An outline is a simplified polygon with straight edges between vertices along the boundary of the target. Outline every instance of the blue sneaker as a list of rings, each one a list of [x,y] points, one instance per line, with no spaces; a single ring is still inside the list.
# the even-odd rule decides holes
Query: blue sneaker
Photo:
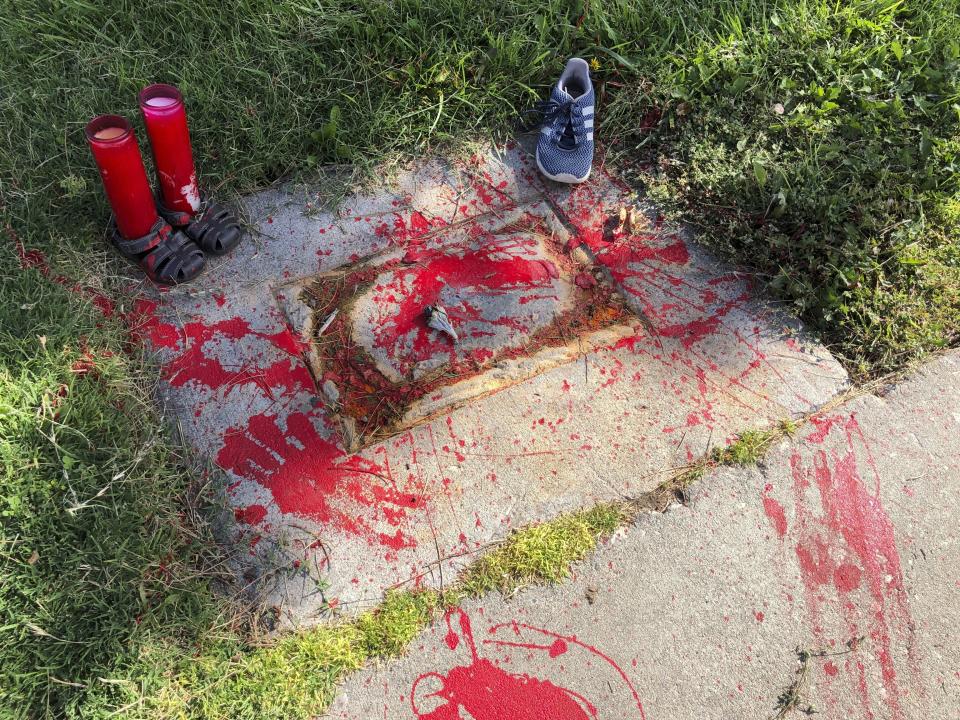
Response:
[[[594,149],[594,126],[595,96],[589,73],[589,64],[581,58],[572,58],[568,62],[558,82],[552,90],[550,100],[539,104],[537,108],[544,115],[536,151],[536,160],[540,172],[549,179],[564,183],[581,183],[588,179],[591,171]]]

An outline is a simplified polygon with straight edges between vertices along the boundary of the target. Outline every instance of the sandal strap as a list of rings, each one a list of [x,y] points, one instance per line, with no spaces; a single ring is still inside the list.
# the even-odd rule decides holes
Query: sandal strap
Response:
[[[202,252],[183,232],[173,231],[167,240],[148,253],[141,261],[142,265],[149,276],[156,281],[171,284],[175,284],[187,281],[198,275],[205,265],[205,259]]]
[[[170,224],[181,229],[206,252],[217,254],[225,254],[238,243],[242,235],[241,227],[232,209],[224,205],[208,201],[206,196],[202,196],[200,210],[193,214],[166,207],[158,193],[157,200],[158,213]]]
[[[141,254],[154,248],[164,240],[163,229],[170,226],[159,216],[147,234],[137,238],[126,238],[121,235],[114,219],[111,219],[112,243],[125,257],[134,259]]]
[[[141,259],[145,269],[150,276],[158,279],[175,278],[189,263],[190,259],[189,254],[182,252],[184,241],[189,242],[181,233],[175,233],[169,242],[162,243]]]
[[[221,242],[240,232],[240,226],[230,209],[220,204],[212,204],[205,209],[201,215],[186,226],[185,231],[187,235],[205,249],[211,252],[222,252],[224,248],[217,247],[217,243]]]
[[[112,242],[124,256],[136,262],[152,281],[167,284],[175,284],[188,281],[197,276],[206,263],[201,249],[183,233],[175,230],[160,218],[151,235],[131,240],[124,239],[114,227]],[[139,253],[136,248],[143,248]]]
[[[178,228],[182,228],[192,222],[195,213],[179,210],[166,206],[163,201],[162,193],[158,189],[155,195],[155,202],[159,215],[171,225]],[[199,212],[203,211],[205,207],[205,196],[201,196]]]

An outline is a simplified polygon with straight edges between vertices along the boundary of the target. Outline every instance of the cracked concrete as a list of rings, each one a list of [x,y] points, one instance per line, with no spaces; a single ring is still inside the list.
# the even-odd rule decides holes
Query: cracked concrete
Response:
[[[719,262],[607,172],[574,189],[542,183],[525,148],[512,143],[458,162],[429,159],[365,194],[348,197],[336,212],[317,212],[315,190],[293,187],[271,189],[248,199],[246,211],[256,230],[230,257],[212,262],[202,281],[139,303],[137,330],[161,366],[161,398],[191,446],[214,466],[230,511],[222,532],[237,548],[237,567],[289,624],[314,623],[333,612],[352,612],[375,603],[390,586],[439,585],[441,568],[449,578],[489,542],[505,537],[513,528],[574,509],[649,491],[672,471],[743,431],[812,412],[847,386],[846,374],[830,354],[758,295],[747,276]],[[457,348],[426,327],[421,309],[440,300],[466,338]],[[636,207],[636,221],[627,229],[616,221],[624,206]],[[356,280],[343,295],[335,278]]]
[[[780,695],[797,680],[796,707],[781,717],[803,717],[808,710],[823,718],[960,718],[960,535],[957,520],[960,487],[960,350],[940,357],[881,396],[864,395],[818,417],[769,451],[758,467],[719,469],[694,487],[689,505],[643,516],[576,568],[575,579],[560,586],[530,588],[509,599],[494,595],[467,603],[420,634],[403,658],[363,670],[346,681],[328,715],[332,718],[428,718],[435,720],[514,718],[642,718],[670,720],[776,717]],[[809,654],[805,673],[799,673],[797,648]]]

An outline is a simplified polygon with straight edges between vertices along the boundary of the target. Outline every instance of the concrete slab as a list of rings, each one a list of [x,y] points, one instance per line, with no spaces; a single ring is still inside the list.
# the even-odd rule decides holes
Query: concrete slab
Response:
[[[543,185],[525,148],[513,143],[452,164],[433,159],[407,170],[367,194],[349,197],[336,212],[317,212],[315,189],[272,189],[249,199],[246,211],[256,224],[253,236],[226,259],[212,263],[202,281],[140,303],[138,329],[162,367],[161,397],[191,446],[223,472],[224,495],[234,515],[224,532],[240,547],[239,568],[290,623],[313,622],[333,609],[354,610],[379,600],[384,589],[398,584],[441,584],[486,544],[516,527],[567,510],[650,490],[669,472],[746,429],[812,411],[846,386],[846,375],[827,351],[804,335],[797,323],[756,298],[748,278],[710,257],[680,228],[672,227],[606,172],[574,189]],[[437,301],[445,306],[462,340],[455,344],[427,326],[421,309]],[[619,222],[625,207],[636,208],[635,219]]]
[[[884,396],[863,396],[820,418],[769,452],[759,468],[720,470],[696,485],[691,505],[644,516],[577,568],[574,580],[559,587],[530,588],[507,601],[496,595],[471,603],[438,622],[414,641],[406,657],[348,678],[328,716],[332,718],[429,718],[433,720],[513,718],[643,718],[652,719],[801,717],[811,708],[821,718],[960,718],[960,471],[960,352],[954,350]],[[778,699],[797,682],[797,708],[780,716]],[[798,662],[798,647],[808,653],[805,663]]]

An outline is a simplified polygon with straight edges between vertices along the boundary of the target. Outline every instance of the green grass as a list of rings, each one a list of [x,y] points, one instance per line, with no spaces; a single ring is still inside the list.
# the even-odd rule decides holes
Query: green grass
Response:
[[[824,336],[858,381],[899,368],[934,349],[956,345],[960,335],[960,217],[957,198],[960,173],[960,18],[956,1],[920,1],[732,3],[713,27],[699,26],[694,46],[684,46],[675,59],[649,72],[653,82],[649,103],[664,108],[659,126],[650,132],[632,132],[640,99],[626,90],[610,101],[602,130],[623,142],[618,146],[653,196],[693,223],[706,241],[758,274],[774,294]],[[703,3],[704,13],[718,3]]]
[[[104,348],[121,346],[110,342],[110,332],[82,341],[89,320],[73,307],[75,300],[65,291],[17,270],[0,275],[0,304],[9,309],[1,335],[5,351],[0,369],[0,519],[3,530],[0,552],[0,717],[53,715],[84,704],[85,693],[118,676],[123,679],[138,651],[160,636],[173,643],[192,641],[220,622],[230,608],[210,602],[210,581],[222,574],[210,552],[211,543],[200,519],[186,515],[194,501],[186,468],[169,449],[148,398],[138,389],[143,371],[135,357],[108,356]]]
[[[722,449],[718,448],[713,451],[711,458],[716,464],[745,466],[756,463],[773,443],[787,434],[792,434],[793,428],[793,423],[785,420],[779,427],[769,430],[748,430],[739,434],[734,442]]]
[[[149,399],[152,374],[129,343],[119,314],[129,309],[118,293],[118,260],[103,249],[106,206],[82,135],[85,120],[99,112],[121,112],[135,121],[138,87],[150,81],[175,81],[186,94],[200,169],[210,187],[241,192],[330,162],[368,171],[374,163],[509,129],[516,109],[539,94],[573,52],[595,60],[599,93],[599,134],[616,160],[666,206],[698,226],[702,238],[736,261],[751,266],[787,307],[817,329],[859,378],[901,366],[960,337],[960,21],[955,0],[631,0],[562,3],[527,0],[0,1],[0,717],[299,717],[323,701],[334,678],[367,657],[399,649],[430,606],[400,602],[348,639],[339,630],[292,637],[262,647],[244,615],[211,589],[224,570],[201,515],[202,477],[172,450]],[[552,560],[587,545],[584,533],[553,540],[544,529],[531,557],[490,559],[472,578],[478,587],[510,589],[518,561],[532,575],[562,577],[563,565]],[[53,270],[22,269],[14,237],[45,254]],[[118,313],[105,319],[90,298],[95,291],[119,298]],[[303,694],[285,694],[283,682],[302,682]]]

